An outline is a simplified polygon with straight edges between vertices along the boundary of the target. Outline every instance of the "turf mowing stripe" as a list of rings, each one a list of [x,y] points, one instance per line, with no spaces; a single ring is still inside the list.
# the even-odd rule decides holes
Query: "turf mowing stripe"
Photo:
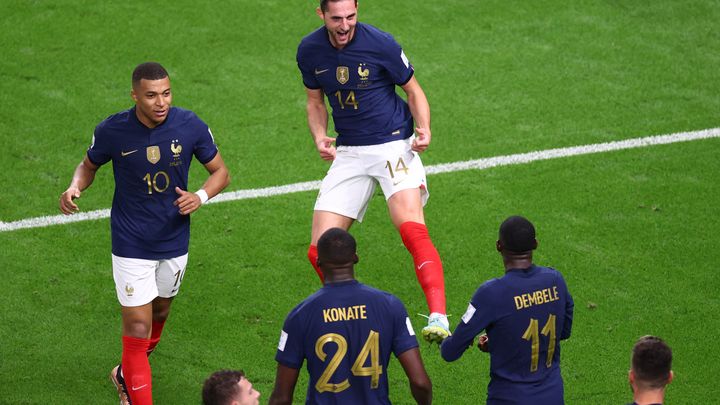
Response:
[[[720,128],[713,128],[704,130],[646,137],[603,143],[561,148],[518,154],[428,166],[426,168],[427,174],[435,174],[467,170],[479,170],[501,166],[530,163],[536,161],[612,151],[668,144],[681,142],[720,137]],[[28,228],[37,228],[89,220],[108,218],[110,214],[110,209],[104,209],[88,212],[83,212],[68,216],[63,215],[45,216],[26,219],[10,222],[0,222],[0,232],[11,231]],[[310,181],[286,185],[221,193],[207,203],[214,203],[247,199],[251,199],[306,191],[319,190],[321,181]]]

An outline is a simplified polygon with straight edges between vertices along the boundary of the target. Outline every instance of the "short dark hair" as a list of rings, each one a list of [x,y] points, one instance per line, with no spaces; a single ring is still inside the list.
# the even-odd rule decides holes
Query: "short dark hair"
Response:
[[[326,12],[328,9],[328,3],[331,2],[338,2],[343,0],[321,0],[320,3],[320,7],[323,12]],[[357,6],[358,1],[356,0],[355,1],[355,6]]]
[[[132,76],[132,82],[133,86],[139,83],[142,79],[149,80],[158,80],[163,78],[168,77],[168,73],[163,66],[156,62],[146,62],[138,65],[134,70]]]
[[[672,350],[661,338],[647,335],[640,338],[635,344],[632,350],[632,369],[635,375],[637,382],[650,388],[663,388],[669,381],[672,363]]]
[[[213,373],[205,380],[202,391],[202,399],[204,405],[229,405],[233,399],[237,397],[240,391],[238,384],[245,375],[242,370],[221,370]]]
[[[340,228],[331,228],[322,234],[317,244],[318,254],[318,263],[345,264],[354,262],[356,253],[356,241],[350,233]]]
[[[536,248],[536,235],[534,225],[528,220],[521,216],[510,216],[500,225],[499,232],[499,239],[503,245],[504,249],[513,252],[524,252],[532,250]]]

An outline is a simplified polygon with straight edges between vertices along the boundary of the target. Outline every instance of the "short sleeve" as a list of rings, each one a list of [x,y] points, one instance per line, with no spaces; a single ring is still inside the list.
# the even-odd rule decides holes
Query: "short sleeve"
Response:
[[[297,64],[302,76],[303,83],[307,89],[321,89],[321,84],[317,79],[314,73],[313,68],[309,59],[306,52],[303,47],[303,43],[301,43],[298,48],[296,58]]]
[[[111,160],[112,157],[111,152],[111,148],[109,142],[109,138],[105,135],[100,124],[96,128],[92,138],[91,144],[87,151],[88,159],[97,166],[101,166]]]
[[[214,137],[209,127],[200,119],[196,117],[196,121],[195,125],[198,136],[193,153],[196,158],[200,163],[205,164],[211,161],[216,155],[218,151],[217,145],[215,144]]]
[[[275,358],[277,362],[285,366],[296,369],[301,369],[304,360],[303,345],[303,334],[301,329],[297,325],[296,318],[291,315],[286,320],[281,331],[280,337]]]
[[[401,47],[390,34],[387,34],[386,44],[384,50],[385,67],[388,71],[395,84],[401,86],[405,84],[410,80],[414,73],[414,69]]]
[[[393,337],[392,350],[396,357],[399,356],[406,351],[419,346],[418,345],[417,339],[406,309],[400,300],[394,297],[393,298],[392,307],[393,319],[394,323],[393,328],[395,334]]]

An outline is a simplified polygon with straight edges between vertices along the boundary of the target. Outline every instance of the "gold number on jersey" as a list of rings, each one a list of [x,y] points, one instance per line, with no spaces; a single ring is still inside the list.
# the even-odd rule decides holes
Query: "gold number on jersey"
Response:
[[[348,345],[346,339],[341,335],[334,333],[327,333],[316,340],[315,349],[316,354],[321,361],[325,361],[327,355],[322,348],[327,344],[334,343],[337,345],[337,351],[330,361],[315,385],[316,390],[321,393],[326,392],[338,393],[350,387],[348,378],[337,384],[329,382],[347,352]],[[382,373],[382,366],[380,362],[379,333],[371,330],[367,339],[352,367],[351,372],[356,376],[371,376],[371,389],[376,389],[379,385],[379,380]],[[370,356],[370,366],[364,366]]]
[[[338,101],[341,107],[341,109],[345,109],[345,106],[352,105],[353,109],[357,110],[358,108],[358,104],[356,100],[354,91],[350,91],[344,100],[341,91],[337,91],[336,90],[335,95],[338,99]]]
[[[159,193],[163,192],[169,187],[170,181],[169,177],[167,173],[163,171],[158,171],[155,175],[151,177],[150,173],[147,173],[142,179],[146,181],[148,188],[148,194],[152,194],[153,190]],[[158,180],[159,175],[160,176],[164,177],[164,186],[158,186]]]
[[[380,376],[382,373],[382,367],[379,360],[379,333],[371,330],[366,342],[353,365],[351,370],[354,375],[359,376],[371,376],[371,388],[374,389],[378,388]],[[370,356],[370,366],[368,367],[364,366],[367,360],[368,356]]]
[[[554,355],[556,339],[556,315],[550,313],[547,321],[541,332],[539,332],[539,323],[537,319],[531,318],[529,325],[522,337],[522,338],[531,342],[531,360],[530,371],[533,372],[537,371],[539,359],[540,333],[549,337],[547,358],[546,361],[546,367],[549,368],[552,364],[552,360]]]
[[[390,161],[385,161],[387,162],[385,167],[387,168],[390,174],[391,178],[394,178],[395,173],[400,171],[404,171],[406,176],[408,174],[409,170],[402,157],[400,157],[397,162],[393,172],[393,167]]]

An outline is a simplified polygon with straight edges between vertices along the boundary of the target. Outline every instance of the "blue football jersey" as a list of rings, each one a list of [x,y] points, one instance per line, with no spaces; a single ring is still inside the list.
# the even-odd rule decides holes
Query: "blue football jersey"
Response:
[[[484,330],[487,332],[490,357],[490,382],[488,388],[488,404],[500,403],[505,404],[563,404],[563,385],[560,369],[560,340],[570,338],[574,303],[561,273],[553,269],[534,265],[527,269],[515,269],[507,271],[503,277],[487,281],[474,294],[466,312],[453,334],[441,344],[441,356],[448,361],[456,361],[474,342],[474,338]]]
[[[166,259],[181,256],[188,252],[190,215],[180,215],[177,207],[172,204],[179,196],[175,191],[176,186],[187,191],[189,169],[193,156],[204,165],[217,155],[217,147],[208,126],[191,111],[172,107],[165,121],[154,128],[148,128],[139,121],[133,108],[110,116],[96,127],[92,144],[86,153],[90,161],[99,166],[112,160],[115,184],[111,215],[112,253],[118,256],[154,260]]]
[[[408,105],[395,91],[395,85],[404,85],[411,79],[414,72],[412,67],[400,46],[391,35],[367,24],[357,23],[353,38],[344,48],[339,50],[333,47],[328,37],[327,29],[323,26],[302,39],[297,52],[297,62],[305,86],[310,89],[322,89],[327,97],[332,108],[332,114],[335,130],[338,134],[336,145],[374,145],[410,137],[413,133],[413,121]]]
[[[293,309],[285,320],[276,356],[278,363],[291,368],[300,369],[306,359],[310,378],[306,398],[306,404],[389,404],[387,371],[391,353],[397,357],[406,351],[419,346],[403,303],[391,294],[366,286],[354,280],[345,282],[328,284]]]

